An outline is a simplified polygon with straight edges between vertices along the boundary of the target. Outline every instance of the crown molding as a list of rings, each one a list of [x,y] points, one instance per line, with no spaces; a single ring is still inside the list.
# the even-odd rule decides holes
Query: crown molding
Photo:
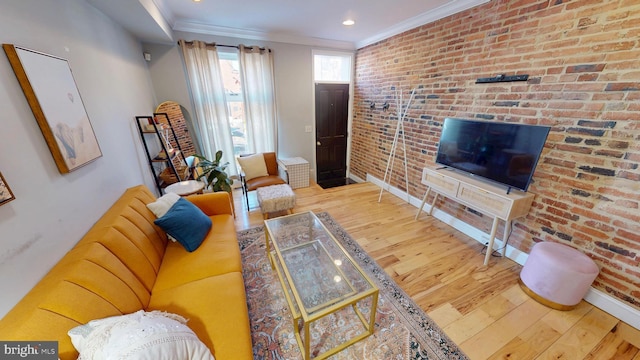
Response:
[[[269,33],[255,30],[216,26],[205,24],[181,20],[177,20],[174,24],[173,29],[175,31],[189,32],[193,33],[220,36],[244,39],[277,42],[313,46],[325,47],[338,49],[355,50],[355,44],[351,42],[292,35],[287,34]]]
[[[392,26],[384,31],[361,41],[351,42],[280,33],[272,33],[256,30],[217,26],[180,19],[176,19],[164,0],[137,0],[155,24],[155,36],[162,39],[171,41],[173,37],[173,31],[178,31],[243,39],[286,43],[346,50],[356,50],[399,34],[406,31],[438,20],[483,4],[490,2],[490,0],[453,0],[431,11],[421,14]],[[110,0],[111,2],[122,3],[129,0]],[[100,0],[87,0],[92,3],[101,4]],[[131,29],[136,32],[141,29]]]
[[[175,17],[173,13],[170,9],[166,4],[165,0],[145,0],[147,1],[151,1],[164,19],[170,26],[172,28],[174,24],[175,20]]]
[[[419,15],[399,23],[383,32],[358,42],[354,45],[359,49],[372,44],[399,34],[408,30],[433,22],[446,17],[489,2],[491,0],[454,0],[431,11]]]

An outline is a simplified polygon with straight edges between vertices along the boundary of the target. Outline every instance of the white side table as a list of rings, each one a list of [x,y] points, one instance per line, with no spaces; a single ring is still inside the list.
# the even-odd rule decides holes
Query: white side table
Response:
[[[185,196],[202,193],[205,185],[204,182],[199,181],[195,180],[189,180],[177,182],[168,186],[164,189],[165,193],[173,193],[177,194],[181,196]]]
[[[286,174],[285,176],[281,175],[282,178],[286,180],[292,189],[295,189],[305,187],[309,187],[309,162],[303,158],[299,157],[294,157],[296,158],[282,159],[278,160],[282,168]]]

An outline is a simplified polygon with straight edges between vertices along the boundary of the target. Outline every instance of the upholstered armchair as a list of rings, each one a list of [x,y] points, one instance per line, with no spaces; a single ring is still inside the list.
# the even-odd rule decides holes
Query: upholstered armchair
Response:
[[[242,185],[243,194],[245,198],[248,210],[249,209],[248,192],[255,190],[261,187],[287,183],[279,176],[277,158],[275,152],[266,152],[257,154],[243,155],[237,158],[240,169],[240,177]]]

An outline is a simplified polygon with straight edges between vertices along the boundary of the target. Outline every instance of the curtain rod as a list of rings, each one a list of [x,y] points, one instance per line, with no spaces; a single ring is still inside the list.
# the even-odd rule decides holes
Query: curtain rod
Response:
[[[241,47],[238,45],[228,45],[213,43],[206,43],[205,41],[205,44],[209,46],[213,46],[226,47],[239,49]],[[187,44],[192,45],[193,43],[193,41],[183,41]],[[263,47],[259,47],[259,50],[263,51],[267,49]],[[271,52],[271,49],[268,49],[268,51]]]

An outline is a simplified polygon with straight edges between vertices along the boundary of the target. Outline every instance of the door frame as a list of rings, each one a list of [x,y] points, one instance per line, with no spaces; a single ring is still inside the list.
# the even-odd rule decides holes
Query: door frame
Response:
[[[315,104],[316,100],[316,95],[315,88],[317,83],[336,84],[349,84],[348,114],[347,125],[347,139],[346,162],[346,177],[349,178],[350,174],[350,161],[349,161],[351,154],[351,139],[353,115],[354,83],[355,61],[355,52],[344,52],[312,49],[311,66],[312,109],[313,119],[312,127],[313,141],[313,147],[312,151],[313,155],[313,172],[314,181],[317,181],[316,140],[316,108]],[[348,56],[350,59],[351,67],[350,72],[349,81],[316,81],[315,78],[314,71],[315,55],[343,56]]]

